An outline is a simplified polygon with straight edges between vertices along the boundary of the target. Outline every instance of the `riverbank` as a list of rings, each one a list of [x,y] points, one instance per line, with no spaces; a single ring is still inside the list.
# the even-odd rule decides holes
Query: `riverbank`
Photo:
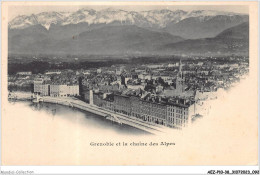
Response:
[[[39,101],[46,103],[51,103],[58,104],[66,106],[73,107],[89,112],[93,113],[106,118],[106,119],[111,120],[120,124],[123,124],[131,126],[142,130],[153,134],[157,134],[161,132],[163,132],[166,127],[162,126],[156,126],[155,124],[151,124],[144,121],[140,121],[139,119],[122,114],[111,111],[98,107],[94,105],[91,105],[73,97],[62,97],[64,98],[58,97],[53,97],[45,96],[43,97],[39,97]],[[32,93],[13,92],[9,94],[11,97],[15,97],[16,100],[31,100],[32,98]]]

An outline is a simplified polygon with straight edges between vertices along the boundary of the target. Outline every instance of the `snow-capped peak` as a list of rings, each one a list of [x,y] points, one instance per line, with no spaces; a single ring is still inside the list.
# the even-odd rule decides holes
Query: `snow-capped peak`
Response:
[[[189,16],[187,17],[191,17],[206,16],[214,16],[221,15],[230,16],[237,15],[237,13],[229,12],[220,11],[208,10],[191,10],[193,11],[189,11],[187,15]]]
[[[160,28],[165,27],[169,23],[176,23],[186,18],[193,17],[198,17],[204,20],[214,16],[221,15],[225,15],[229,16],[238,15],[234,13],[208,10],[199,10],[187,11],[179,10],[159,9],[139,12],[135,11],[130,11],[118,9],[110,8],[103,9],[98,11],[90,8],[83,8],[73,12],[54,12],[56,11],[48,12],[42,12],[38,14],[34,14],[27,16],[18,16],[9,22],[9,29],[22,29],[31,26],[39,24],[43,26],[48,30],[52,24],[66,25],[71,24],[86,23],[90,24],[109,23],[116,21],[128,23],[133,24],[142,24],[152,26],[156,26]]]

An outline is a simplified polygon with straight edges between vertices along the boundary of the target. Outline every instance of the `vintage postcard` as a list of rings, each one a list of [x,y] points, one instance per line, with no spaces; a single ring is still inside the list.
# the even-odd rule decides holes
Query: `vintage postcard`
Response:
[[[3,165],[258,165],[258,159],[258,7],[257,2],[2,2],[2,104],[1,127],[2,137],[1,148]]]

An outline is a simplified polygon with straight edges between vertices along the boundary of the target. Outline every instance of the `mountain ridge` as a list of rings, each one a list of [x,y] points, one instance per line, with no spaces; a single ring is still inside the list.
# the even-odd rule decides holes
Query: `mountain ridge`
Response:
[[[195,39],[184,40],[177,43],[173,43],[167,44],[162,47],[160,51],[164,51],[165,52],[169,51],[177,53],[184,53],[201,54],[205,53],[214,54],[214,53],[221,54],[236,54],[247,55],[248,57],[249,51],[249,22],[245,22],[243,23],[225,30],[219,34],[215,37],[211,38]]]
[[[17,16],[9,22],[8,27],[12,29],[18,28],[16,29],[26,28],[30,26],[39,24],[43,26],[47,29],[53,24],[61,25],[76,24],[84,22],[89,24],[110,23],[114,21],[120,21],[133,24],[137,24],[140,22],[148,25],[153,26],[160,28],[166,27],[168,23],[175,23],[187,18],[194,17],[201,17],[199,18],[208,17],[221,15],[230,16],[239,15],[243,16],[244,14],[235,13],[229,12],[211,11],[201,10],[188,11],[180,10],[173,10],[165,9],[157,10],[139,11],[141,12],[134,11],[130,11],[118,9],[111,9],[111,8],[100,10],[88,9],[84,8],[78,10],[74,12],[54,12],[56,11],[48,12],[42,12],[37,14]]]
[[[241,54],[245,55],[248,54],[249,46],[249,23],[247,22],[225,30],[213,38],[195,39],[190,39],[186,40],[180,37],[172,35],[166,32],[161,32],[153,31],[132,25],[124,26],[104,26],[101,28],[91,30],[80,33],[80,34],[70,38],[61,39],[56,39],[47,35],[48,31],[41,26],[34,27],[37,31],[37,27],[41,28],[42,33],[34,35],[30,35],[30,31],[24,29],[25,33],[9,39],[9,53],[18,53],[23,54],[27,53],[36,54],[59,54],[64,55],[68,54],[79,55],[129,55],[139,55],[158,54],[162,55],[181,54],[221,54]],[[31,40],[26,40],[27,36],[31,38]]]
[[[242,50],[248,52],[247,44],[248,42],[248,15],[234,13],[214,11],[197,10],[190,11],[161,9],[146,11],[130,11],[114,9],[104,9],[99,11],[92,9],[81,9],[75,12],[43,12],[36,15],[23,16],[18,16],[9,23],[8,34],[8,51],[12,54],[22,54],[26,53],[31,54],[68,54],[72,53],[79,54],[134,54],[156,54],[195,53],[221,53],[230,51],[234,52]],[[91,23],[97,19],[97,23]],[[70,21],[66,24],[62,22]],[[236,35],[236,39],[231,37]],[[231,43],[236,43],[233,47]],[[241,50],[237,50],[240,46]]]
[[[52,54],[56,53],[65,54],[69,52],[81,54],[82,53],[87,54],[85,53],[97,54],[103,52],[107,54],[116,53],[126,53],[130,52],[137,53],[149,52],[154,50],[156,48],[170,42],[178,42],[183,40],[181,37],[175,36],[165,32],[161,32],[153,31],[139,27],[134,25],[116,26],[105,26],[101,28],[86,31],[72,37],[61,39],[56,39],[48,35],[48,31],[44,30],[44,28],[39,25],[34,29],[40,28],[41,29],[39,34],[34,34],[30,36],[31,31],[27,31],[26,29],[23,29],[24,32],[17,35],[9,36],[9,53],[22,53],[35,52],[47,54]]]

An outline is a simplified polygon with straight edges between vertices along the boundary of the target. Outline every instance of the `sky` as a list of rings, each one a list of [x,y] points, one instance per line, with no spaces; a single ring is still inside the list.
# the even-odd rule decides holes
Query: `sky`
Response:
[[[102,10],[102,9],[114,7],[118,9],[126,10],[139,11],[143,11],[155,9],[165,9],[176,10],[178,9],[187,11],[194,10],[212,10],[223,11],[248,14],[249,9],[247,5],[241,5],[237,6],[231,5],[224,5],[226,6],[220,5],[201,5],[199,6],[189,5],[182,6],[184,5],[170,5],[160,6],[156,5],[152,6],[151,5],[141,6],[96,6],[98,5],[92,6],[81,6],[76,5],[72,6],[9,6],[8,13],[8,21],[10,21],[19,15],[26,15],[37,14],[43,12],[58,11],[56,12],[65,11],[73,12],[76,11],[82,8],[89,8],[97,10]]]

